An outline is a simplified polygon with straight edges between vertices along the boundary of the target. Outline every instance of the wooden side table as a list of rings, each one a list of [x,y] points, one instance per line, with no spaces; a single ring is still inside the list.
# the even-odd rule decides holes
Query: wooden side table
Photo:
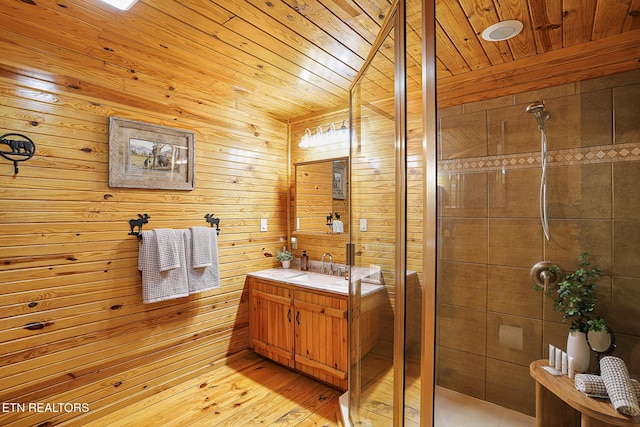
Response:
[[[548,359],[533,361],[530,365],[530,375],[536,380],[536,427],[568,427],[572,426],[589,427],[623,426],[640,425],[640,417],[629,417],[617,412],[608,399],[600,399],[588,397],[576,389],[574,381],[566,375],[554,376],[542,368],[548,365]]]

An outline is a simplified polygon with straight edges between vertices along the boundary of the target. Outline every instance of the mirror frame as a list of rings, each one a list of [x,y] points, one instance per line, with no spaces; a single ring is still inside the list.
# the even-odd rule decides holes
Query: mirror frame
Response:
[[[612,330],[609,326],[605,325],[602,330],[598,331],[592,330],[587,331],[586,336],[586,340],[589,347],[596,355],[596,369],[595,374],[598,375],[600,374],[600,359],[602,355],[607,355],[613,353],[617,347],[615,340],[615,336]],[[606,333],[610,336],[611,341],[609,347],[603,351],[599,351],[595,349],[589,339],[589,335],[592,333]]]
[[[594,353],[599,354],[610,354],[614,351],[617,346],[615,340],[615,336],[613,332],[609,326],[605,325],[601,331],[589,330],[586,335],[587,342],[590,348]],[[610,336],[611,340],[609,347],[607,349],[600,351],[596,350],[589,339],[589,335],[592,333],[606,333]]]

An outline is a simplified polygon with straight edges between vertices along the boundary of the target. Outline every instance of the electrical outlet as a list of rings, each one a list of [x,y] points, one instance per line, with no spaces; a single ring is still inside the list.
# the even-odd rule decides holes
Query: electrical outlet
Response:
[[[266,232],[268,228],[267,224],[267,220],[268,219],[264,218],[260,220],[260,231],[262,232]]]
[[[367,219],[360,219],[360,231],[367,231]]]

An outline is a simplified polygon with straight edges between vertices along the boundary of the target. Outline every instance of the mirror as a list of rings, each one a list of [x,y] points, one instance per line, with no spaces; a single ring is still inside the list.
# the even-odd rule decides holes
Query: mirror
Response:
[[[587,331],[587,341],[590,347],[596,354],[596,374],[600,374],[600,369],[599,365],[600,357],[604,354],[612,354],[616,347],[615,337],[611,329],[605,325],[603,329],[599,331],[591,330]]]
[[[348,215],[348,158],[339,158],[310,163],[296,164],[295,216],[296,220],[295,230],[303,232],[340,233],[348,233],[349,220]]]

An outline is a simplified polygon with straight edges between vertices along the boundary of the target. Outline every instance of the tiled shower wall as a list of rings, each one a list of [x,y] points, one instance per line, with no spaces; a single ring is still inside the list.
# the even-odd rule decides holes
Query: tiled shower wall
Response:
[[[531,415],[535,413],[535,385],[529,374],[529,363],[547,356],[548,343],[566,349],[567,326],[553,309],[551,299],[534,290],[528,274],[537,261],[547,260],[571,271],[576,270],[577,258],[582,252],[590,251],[592,260],[605,274],[599,282],[597,313],[604,317],[615,333],[618,347],[614,354],[623,358],[633,376],[640,376],[640,75],[637,71],[448,108],[439,110],[440,146],[438,169],[439,201],[439,269],[437,287],[437,379],[439,385]],[[534,115],[525,112],[526,105],[543,99],[550,117],[547,122],[548,144],[548,207],[551,241],[545,241],[539,219],[539,190],[541,174],[541,136]]]

